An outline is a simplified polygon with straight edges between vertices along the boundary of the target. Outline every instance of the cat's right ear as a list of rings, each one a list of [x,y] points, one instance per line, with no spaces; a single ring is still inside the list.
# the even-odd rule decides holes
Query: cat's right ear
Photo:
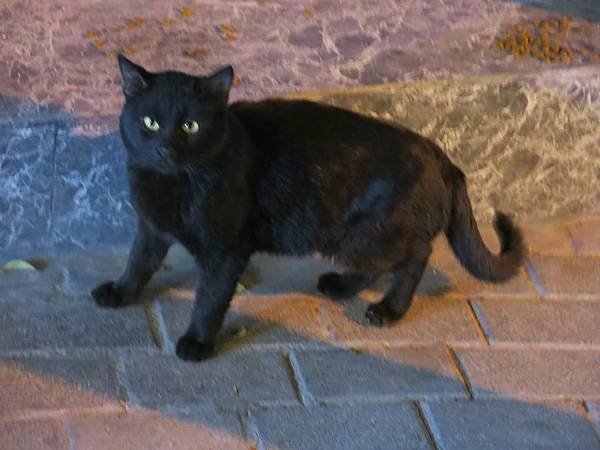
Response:
[[[151,75],[143,68],[133,63],[120,53],[118,59],[120,69],[123,80],[123,83],[122,87],[124,95],[129,98],[135,97],[137,95],[148,86]]]

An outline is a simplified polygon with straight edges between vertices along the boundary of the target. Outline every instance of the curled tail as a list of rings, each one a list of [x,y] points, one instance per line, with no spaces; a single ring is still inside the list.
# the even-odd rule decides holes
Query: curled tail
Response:
[[[509,217],[497,210],[494,222],[494,227],[499,238],[501,250],[497,255],[490,252],[483,241],[474,218],[464,179],[462,175],[454,186],[452,210],[448,226],[445,233],[454,253],[462,265],[476,278],[490,282],[499,283],[507,280],[516,275],[523,261],[525,252],[522,235],[519,229],[514,225]]]

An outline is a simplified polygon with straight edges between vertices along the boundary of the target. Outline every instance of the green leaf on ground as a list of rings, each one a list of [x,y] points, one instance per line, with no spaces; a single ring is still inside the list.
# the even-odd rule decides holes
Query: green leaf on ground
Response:
[[[36,271],[36,268],[28,262],[24,260],[11,260],[4,264],[5,265],[1,268],[5,271],[10,271],[27,270]]]

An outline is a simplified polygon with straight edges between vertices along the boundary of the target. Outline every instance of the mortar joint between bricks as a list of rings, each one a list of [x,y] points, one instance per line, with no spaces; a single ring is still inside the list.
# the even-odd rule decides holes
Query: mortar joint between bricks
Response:
[[[438,428],[428,403],[423,401],[416,401],[412,403],[429,438],[431,444],[434,450],[444,450],[442,442],[442,436]]]
[[[473,390],[465,369],[461,363],[460,358],[456,352],[453,347],[447,344],[446,346],[446,350],[449,356],[451,362],[464,385],[470,400],[474,400]]]
[[[485,315],[477,303],[472,299],[467,301],[468,308],[475,323],[475,326],[480,336],[484,341],[487,347],[490,347],[491,343],[489,332],[489,325],[485,316]]]
[[[292,382],[299,400],[304,406],[314,405],[316,403],[314,397],[309,390],[305,379],[302,373],[299,362],[294,351],[287,353],[287,361],[289,365],[290,373]]]

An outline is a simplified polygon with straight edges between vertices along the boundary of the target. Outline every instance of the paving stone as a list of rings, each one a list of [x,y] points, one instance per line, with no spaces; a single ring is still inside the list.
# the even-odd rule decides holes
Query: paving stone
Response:
[[[594,426],[598,438],[600,441],[600,402],[586,402],[586,410],[588,411],[588,415]]]
[[[449,288],[445,295],[451,296],[466,297],[531,297],[537,295],[535,286],[528,276],[526,269],[522,267],[517,276],[507,282],[499,284],[487,283],[478,280],[471,276],[466,269],[462,267],[452,252],[444,236],[440,236],[434,242],[434,251],[429,261],[430,265],[442,273],[449,281]],[[488,244],[493,251],[493,245]]]
[[[599,449],[600,443],[596,438],[589,422],[579,415],[565,412],[548,406],[512,400],[478,400],[476,401],[445,401],[426,403],[425,408],[427,417],[433,424],[434,435],[438,448],[464,450],[491,450],[512,448],[525,450],[540,449]]]
[[[457,355],[471,386],[474,396],[480,398],[506,395],[538,399],[562,399],[566,398],[593,399],[600,398],[600,375],[598,371],[600,364],[600,350],[522,349],[471,349],[458,349]]]
[[[328,401],[378,399],[410,399],[448,397],[465,397],[466,393],[463,384],[458,378],[457,373],[443,347],[422,347],[384,348],[364,348],[348,350],[316,351],[300,351],[296,353],[299,368],[309,393],[319,400]]]
[[[319,275],[326,272],[344,270],[341,266],[333,264],[326,260],[319,258],[303,258],[284,256],[277,256],[259,253],[252,256],[251,262],[256,272],[257,284],[250,289],[252,293],[258,295],[272,295],[301,293],[316,296],[322,296],[317,289]]]
[[[576,299],[600,299],[600,258],[579,256],[575,258],[544,256],[532,254],[529,258],[534,272],[538,278],[542,295],[547,298]]]
[[[116,244],[132,242],[135,226],[134,214],[129,199],[125,162],[125,151],[119,135],[113,131],[110,125],[97,125],[96,133],[90,135],[71,128],[58,129],[56,153],[56,184],[54,218],[52,237],[54,245],[59,248],[86,248],[99,244]]]
[[[0,190],[0,263],[12,258],[27,256],[36,249],[48,247],[48,239],[51,221],[55,126],[51,125],[22,126],[0,126],[0,172],[3,180]]]
[[[537,343],[557,345],[600,345],[600,329],[598,325],[600,316],[600,304],[593,302],[551,302],[536,300],[508,299],[494,299],[474,302],[474,307],[484,330],[492,344],[522,344]]]
[[[589,256],[593,255],[600,256],[600,219],[591,217],[587,218],[583,218],[568,225],[568,229],[574,241],[574,246],[578,255],[585,255]]]
[[[79,299],[49,305],[25,300],[19,303],[13,302],[0,304],[0,351],[7,351],[54,348],[101,347],[154,347],[142,306],[138,305],[116,310],[97,307],[90,298],[86,304]]]
[[[227,348],[241,346],[249,344],[269,344],[318,343],[328,340],[329,334],[324,322],[324,301],[317,298],[299,295],[277,296],[270,297],[247,295],[242,294],[235,297],[226,315],[225,323],[218,336],[218,344],[223,345]],[[161,307],[170,337],[174,342],[186,331],[191,319],[192,302],[176,301],[178,302],[162,302]]]
[[[63,450],[68,448],[68,439],[58,420],[51,419],[49,420],[19,421],[11,422],[0,422],[0,448],[8,450],[30,450],[34,449],[55,450]]]
[[[67,418],[66,422],[74,447],[79,450],[101,450],[124,449],[132,450],[163,449],[171,448],[180,450],[213,449],[241,449],[250,447],[243,437],[239,418],[235,414],[216,412],[193,414],[178,413],[175,417],[171,414],[162,414],[154,411],[142,410],[134,410],[126,415],[101,415]]]
[[[119,398],[114,372],[110,368],[108,359],[103,357],[93,357],[75,358],[58,356],[56,357],[36,357],[4,359],[0,360],[0,417],[9,417],[42,410],[51,410],[113,406],[117,407]]]
[[[338,406],[326,405],[316,407],[253,411],[252,415],[261,436],[265,449],[292,449],[296,450],[323,449],[355,450],[370,449],[427,449],[431,448],[426,434],[413,406],[406,403],[399,404]]]
[[[343,343],[350,341],[382,341],[398,344],[412,343],[419,344],[442,343],[446,342],[461,343],[483,343],[483,338],[479,334],[475,321],[465,301],[447,298],[415,297],[407,314],[397,323],[392,326],[380,328],[369,326],[365,323],[364,315],[368,302],[361,299],[354,299],[338,304],[329,301],[323,305],[330,322],[329,330],[335,341]]]
[[[236,407],[248,404],[296,404],[296,395],[290,377],[290,371],[282,355],[276,353],[258,352],[243,353],[228,351],[199,363],[186,362],[179,360],[176,356],[154,353],[129,357],[124,362],[124,376],[134,394],[142,404],[158,407],[172,405],[179,406],[226,407]]]
[[[520,225],[524,237],[525,243],[529,251],[547,255],[575,255],[574,243],[569,232],[567,225],[561,222],[545,222],[543,223],[525,223]]]
[[[22,302],[24,298],[29,302],[53,302],[58,301],[61,297],[64,280],[64,272],[62,266],[56,257],[41,257],[35,260],[27,259],[40,267],[40,270],[34,271],[27,270],[13,271],[4,271],[0,270],[0,303],[5,302]]]

